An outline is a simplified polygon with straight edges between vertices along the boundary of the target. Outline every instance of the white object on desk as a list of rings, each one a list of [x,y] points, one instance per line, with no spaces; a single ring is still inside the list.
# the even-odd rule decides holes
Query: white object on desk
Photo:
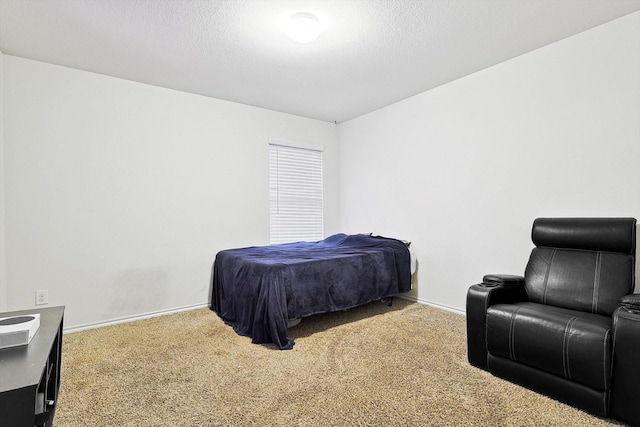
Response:
[[[0,349],[19,346],[28,345],[31,340],[38,330],[40,325],[40,313],[26,315],[0,318]]]

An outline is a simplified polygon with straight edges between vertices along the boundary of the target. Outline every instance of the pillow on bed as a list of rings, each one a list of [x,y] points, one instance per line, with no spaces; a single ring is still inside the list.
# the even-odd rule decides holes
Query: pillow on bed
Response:
[[[406,240],[400,239],[395,239],[394,237],[394,239],[402,242],[406,247],[410,247],[411,243],[411,242]],[[369,236],[374,237],[379,237],[388,238],[384,236],[374,236],[374,234],[372,233],[368,233]]]

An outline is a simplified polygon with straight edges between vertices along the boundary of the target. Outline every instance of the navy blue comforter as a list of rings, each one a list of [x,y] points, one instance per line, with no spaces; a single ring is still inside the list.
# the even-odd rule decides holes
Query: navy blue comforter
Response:
[[[359,234],[355,235],[337,234],[318,242],[301,242],[277,245],[224,250],[217,253],[212,272],[212,291],[210,307],[240,335],[251,337],[253,343],[274,343],[281,349],[292,349],[294,342],[287,335],[288,319],[302,318],[315,314],[347,309],[380,299],[394,296],[410,290],[410,254],[405,244],[395,239]]]

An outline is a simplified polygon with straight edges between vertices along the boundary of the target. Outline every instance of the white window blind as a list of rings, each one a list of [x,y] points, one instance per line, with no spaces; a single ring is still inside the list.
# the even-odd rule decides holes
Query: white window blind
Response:
[[[270,142],[269,149],[270,214],[270,240],[271,244],[285,243],[299,241],[315,241],[323,239],[323,168],[322,149],[297,147]]]

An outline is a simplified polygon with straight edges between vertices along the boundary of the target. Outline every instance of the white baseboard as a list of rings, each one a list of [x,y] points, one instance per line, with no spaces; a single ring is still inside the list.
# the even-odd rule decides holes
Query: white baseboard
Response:
[[[448,311],[457,314],[461,315],[466,316],[466,312],[458,308],[421,299],[410,296],[399,295],[398,297],[404,299],[416,302],[436,308]]]
[[[112,319],[105,321],[81,325],[63,329],[63,334],[78,332],[85,330],[108,326],[125,323],[167,315],[192,310],[208,307],[210,303],[203,303],[199,304],[158,311],[135,315]]]
[[[209,303],[208,302],[199,304],[158,311],[135,315],[122,317],[99,322],[81,325],[68,328],[64,328],[63,332],[66,334],[102,327],[132,322],[145,319],[178,313],[181,312],[208,307]],[[410,296],[400,295],[397,297],[400,298],[441,309],[461,315],[467,315],[464,311],[457,308],[441,304]]]

